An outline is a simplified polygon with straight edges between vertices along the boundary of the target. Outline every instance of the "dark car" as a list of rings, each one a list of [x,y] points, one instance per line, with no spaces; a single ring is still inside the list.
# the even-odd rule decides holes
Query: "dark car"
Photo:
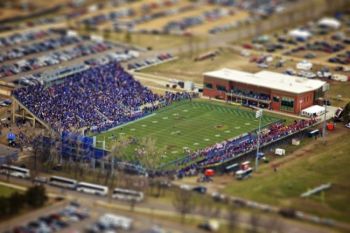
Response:
[[[205,194],[207,192],[207,188],[203,186],[199,186],[195,187],[191,190],[201,194]]]

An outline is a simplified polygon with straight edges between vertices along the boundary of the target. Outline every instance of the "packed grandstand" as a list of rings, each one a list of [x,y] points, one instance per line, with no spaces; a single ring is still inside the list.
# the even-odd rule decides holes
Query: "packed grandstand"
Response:
[[[220,164],[232,159],[243,154],[256,149],[258,139],[257,134],[252,132],[240,136],[233,139],[222,142],[195,152],[183,159],[177,162],[177,167],[183,167],[178,172],[180,176],[187,175],[194,175],[202,169],[209,165]],[[284,122],[275,123],[266,128],[261,132],[260,139],[260,145],[263,146],[303,130],[315,124],[317,120],[313,118],[308,120],[301,120],[295,121],[291,124],[287,126]],[[192,161],[198,161],[195,163]]]
[[[128,73],[116,61],[105,65],[93,67],[89,69],[64,78],[62,82],[49,86],[39,84],[18,89],[13,92],[13,96],[23,104],[32,113],[37,117],[46,122],[53,128],[60,131],[88,128],[93,131],[99,132],[128,122],[141,117],[150,112],[170,103],[174,100],[191,97],[186,93],[167,93],[163,96],[155,94],[149,89],[136,80]]]
[[[86,128],[98,133],[132,121],[148,114],[175,101],[192,98],[191,94],[185,92],[181,93],[166,92],[164,96],[155,94],[149,89],[136,80],[121,67],[119,63],[113,62],[108,64],[97,66],[69,76],[54,84],[48,86],[41,84],[20,88],[13,92],[13,96],[19,101],[33,114],[48,124],[57,131],[70,131],[76,129]],[[193,152],[188,152],[185,157],[175,160],[171,164],[176,166],[177,174],[184,175],[195,174],[203,168],[210,165],[223,163],[240,155],[256,149],[257,143],[257,135],[255,130],[239,136]],[[300,120],[288,125],[283,122],[274,123],[266,127],[262,132],[260,138],[261,145],[265,145],[305,129],[317,122],[313,119],[308,120]],[[173,170],[174,166],[163,166],[163,171]]]

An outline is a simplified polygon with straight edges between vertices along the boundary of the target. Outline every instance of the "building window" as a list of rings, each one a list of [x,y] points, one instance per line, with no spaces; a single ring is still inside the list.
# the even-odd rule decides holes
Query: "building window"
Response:
[[[210,83],[205,83],[205,88],[212,89],[213,89],[213,85]]]
[[[294,112],[294,99],[292,98],[286,97],[282,97],[281,104],[281,105],[280,109],[284,111],[293,112]]]
[[[280,97],[278,96],[273,96],[273,101],[276,102],[280,102]]]
[[[216,84],[216,89],[220,91],[226,91],[226,87],[225,86],[217,85]]]

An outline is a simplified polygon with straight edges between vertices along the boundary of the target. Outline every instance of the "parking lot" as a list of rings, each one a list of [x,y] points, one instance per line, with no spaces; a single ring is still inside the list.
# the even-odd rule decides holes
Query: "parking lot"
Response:
[[[238,11],[237,6],[225,6],[218,4],[213,4],[195,3],[188,1],[169,0],[157,2],[153,1],[139,2],[128,4],[126,8],[115,5],[109,5],[109,7],[102,6],[90,13],[84,15],[76,20],[80,28],[84,27],[93,28],[100,30],[124,31],[129,30],[133,32],[148,33],[183,34],[189,33],[199,35],[207,35],[212,29],[219,31],[218,27],[224,26],[233,23],[246,20],[249,15],[248,11],[242,10]]]
[[[174,233],[181,231],[182,226],[172,223],[155,219],[151,216],[143,216],[130,212],[110,210],[91,203],[73,201],[71,202],[65,201],[63,202],[49,206],[30,215],[27,215],[24,221],[17,221],[13,220],[9,223],[0,227],[2,232],[11,233],[49,233],[60,232],[64,233],[79,232],[93,233],[108,232],[150,233],[170,232]]]
[[[340,14],[337,19],[330,17],[325,17],[315,21],[293,28],[287,29],[266,35],[263,35],[253,38],[251,42],[245,42],[241,44],[242,48],[246,50],[251,50],[271,55],[275,57],[284,57],[295,62],[295,67],[291,67],[294,71],[290,72],[285,70],[286,73],[294,74],[310,78],[325,78],[325,72],[335,73],[348,76],[349,74],[349,67],[345,67],[350,63],[349,52],[350,47],[349,34],[350,30],[349,25],[349,15],[345,14]],[[306,60],[314,65],[308,72],[299,72],[296,66],[300,61]],[[338,27],[327,26],[322,24],[325,19],[333,22],[340,22]],[[269,64],[263,61],[256,62],[263,68],[269,68]],[[332,78],[328,74],[326,78]]]
[[[0,79],[3,83],[7,83],[11,86],[18,85],[29,85],[42,82],[50,73],[61,71],[67,73],[67,69],[73,71],[75,66],[92,66],[105,63],[116,60],[121,62],[131,60],[138,57],[140,52],[118,44],[109,42],[105,42],[102,38],[95,36],[79,36],[74,31],[62,30],[37,30],[33,29],[22,33],[13,33],[0,36],[0,60],[2,65],[0,67]]]

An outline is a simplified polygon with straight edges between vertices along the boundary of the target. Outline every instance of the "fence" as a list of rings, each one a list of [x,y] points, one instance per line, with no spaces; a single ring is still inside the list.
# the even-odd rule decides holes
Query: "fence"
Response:
[[[226,171],[226,167],[228,167],[233,164],[245,161],[246,160],[253,158],[255,158],[256,154],[256,148],[254,148],[249,151],[245,152],[219,164],[215,164],[208,166],[204,167],[213,169],[218,173],[225,173]],[[315,126],[316,125],[312,125],[292,134],[287,135],[275,141],[270,142],[261,146],[260,148],[260,152],[266,152],[273,148],[288,144],[290,144],[292,139],[295,138],[303,139],[307,134],[306,131],[311,128]]]
[[[80,158],[84,160],[99,159],[103,158],[107,153],[104,150],[100,149],[94,147],[94,143],[93,138],[85,136],[80,135],[75,133],[67,132],[63,132],[61,136],[61,140],[62,142],[61,147],[61,151],[63,158],[72,158],[74,159],[79,157]]]

